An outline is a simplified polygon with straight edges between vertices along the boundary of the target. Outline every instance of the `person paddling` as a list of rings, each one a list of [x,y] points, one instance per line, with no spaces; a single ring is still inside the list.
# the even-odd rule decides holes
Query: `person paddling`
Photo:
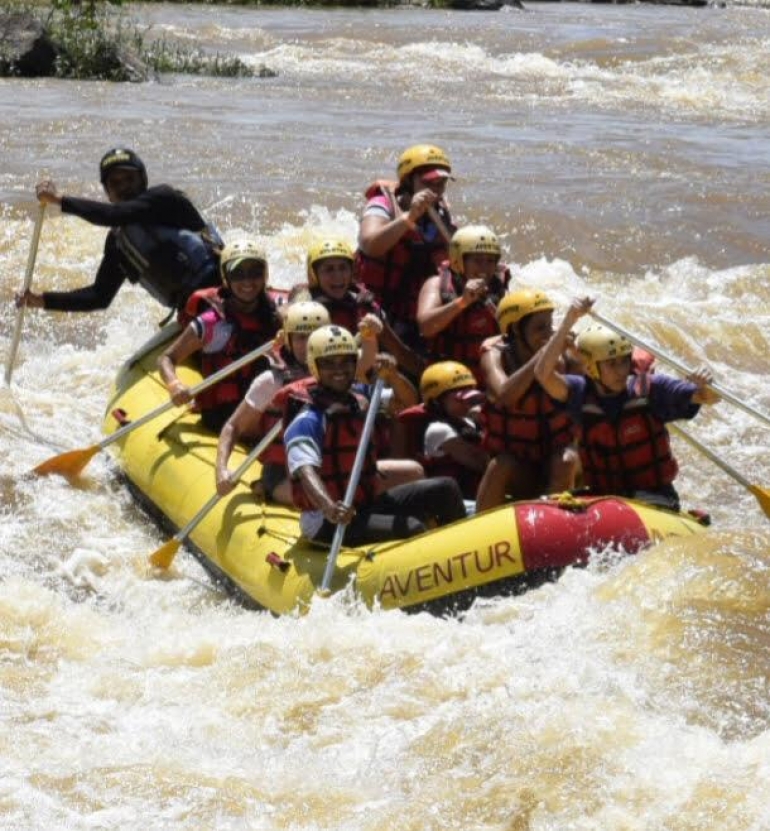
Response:
[[[311,247],[307,256],[307,269],[309,290],[312,298],[326,307],[331,318],[330,322],[354,332],[364,320],[375,330],[382,348],[394,356],[401,368],[414,378],[418,378],[424,367],[422,359],[402,342],[389,323],[386,315],[369,290],[354,281],[354,253],[352,248],[344,239],[330,238],[321,241]]]
[[[285,342],[274,357],[270,357],[270,367],[255,378],[243,399],[223,427],[219,439],[216,463],[216,482],[218,494],[227,495],[236,484],[228,469],[228,463],[235,443],[245,438],[257,439],[269,432],[271,426],[282,419],[282,406],[277,399],[278,393],[292,383],[308,376],[307,359],[307,342],[310,334],[318,328],[331,322],[325,307],[313,301],[298,301],[290,304],[286,309],[283,329]],[[291,504],[291,493],[286,474],[285,457],[282,440],[278,438],[262,455],[262,474],[258,496],[285,504]]]
[[[41,203],[60,205],[63,213],[76,216],[92,224],[110,228],[105,242],[104,253],[93,284],[69,291],[35,293],[29,290],[16,297],[16,305],[65,312],[85,312],[109,308],[124,281],[138,283],[163,305],[172,309],[181,309],[192,292],[203,287],[216,285],[218,281],[218,253],[224,243],[215,228],[207,223],[185,193],[164,184],[149,187],[146,166],[135,152],[126,148],[113,148],[102,157],[99,167],[100,179],[109,201],[103,202],[60,194],[54,182],[45,179],[36,185],[36,196]]]
[[[378,180],[366,190],[367,201],[361,218],[356,259],[356,279],[372,291],[388,315],[396,333],[410,347],[419,347],[419,336],[415,321],[418,294],[424,281],[435,274],[440,263],[446,259],[448,241],[455,229],[445,198],[446,183],[452,179],[450,161],[443,149],[431,144],[420,144],[407,148],[398,159],[397,182]]]
[[[572,418],[581,429],[580,454],[584,483],[596,494],[612,494],[638,499],[677,511],[681,502],[673,483],[679,469],[671,449],[667,422],[695,418],[702,404],[715,404],[720,397],[708,387],[713,379],[709,369],[699,368],[686,381],[661,374],[635,374],[632,369],[632,344],[625,338],[603,325],[591,325],[577,336],[576,347],[585,365],[585,375],[564,374],[557,369],[573,325],[593,308],[592,298],[578,298],[572,302],[559,328],[539,354],[535,366],[536,379],[556,401],[565,403]]]
[[[266,255],[258,244],[248,239],[227,244],[221,255],[221,271],[222,287],[216,292],[202,291],[193,296],[191,302],[199,298],[201,306],[209,306],[190,322],[180,336],[158,358],[159,371],[175,404],[181,405],[191,401],[189,388],[177,377],[175,367],[197,352],[201,354],[201,368],[205,378],[274,338],[281,327],[281,322],[274,302],[267,293],[268,267]],[[196,402],[205,426],[218,433],[244,396],[255,376],[268,367],[267,358],[261,358],[221,381],[197,397]]]
[[[517,499],[532,499],[545,494],[566,491],[574,486],[578,467],[578,459],[575,445],[577,429],[565,406],[554,401],[535,378],[535,362],[553,333],[554,304],[545,293],[530,287],[523,287],[504,296],[497,306],[497,317],[500,333],[482,344],[481,370],[484,376],[488,401],[483,406],[484,446],[492,458],[479,487],[477,508],[481,511],[503,504],[507,495]],[[558,366],[559,371],[567,371],[566,356],[561,357]]]
[[[298,401],[302,408],[286,427],[284,437],[294,505],[301,510],[300,527],[306,538],[328,543],[334,536],[337,523],[347,525],[345,543],[353,546],[382,540],[406,538],[424,531],[429,523],[442,525],[466,517],[465,509],[458,485],[450,478],[427,479],[397,486],[378,494],[375,442],[370,442],[352,506],[346,505],[343,499],[355,456],[363,431],[368,402],[364,395],[353,387],[357,361],[357,346],[351,333],[339,326],[324,326],[313,332],[308,341],[308,365],[316,383],[307,387],[303,394],[310,398]]]
[[[489,227],[472,225],[461,228],[452,237],[449,249],[449,259],[441,265],[437,275],[426,280],[419,293],[417,319],[421,335],[426,339],[428,350],[434,361],[451,360],[463,363],[471,369],[480,385],[484,385],[484,377],[480,370],[481,345],[485,339],[497,334],[496,307],[506,290],[510,279],[510,272],[501,263],[501,246],[495,233]]]

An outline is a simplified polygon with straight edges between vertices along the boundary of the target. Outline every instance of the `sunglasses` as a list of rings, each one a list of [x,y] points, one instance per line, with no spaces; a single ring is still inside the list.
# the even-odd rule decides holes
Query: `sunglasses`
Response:
[[[265,267],[258,263],[249,263],[240,265],[226,275],[229,283],[237,283],[246,281],[264,279],[266,272]]]

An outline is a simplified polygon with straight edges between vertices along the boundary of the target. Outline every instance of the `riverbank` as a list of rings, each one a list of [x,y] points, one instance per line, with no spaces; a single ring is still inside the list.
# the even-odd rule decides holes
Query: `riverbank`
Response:
[[[209,52],[165,39],[151,39],[128,18],[122,8],[117,9],[105,2],[82,4],[77,0],[59,0],[55,8],[39,7],[21,7],[14,3],[0,5],[0,77],[53,77],[82,80],[103,80],[125,82],[142,82],[165,73],[235,77],[274,77],[276,73],[265,66],[251,67],[234,55]]]

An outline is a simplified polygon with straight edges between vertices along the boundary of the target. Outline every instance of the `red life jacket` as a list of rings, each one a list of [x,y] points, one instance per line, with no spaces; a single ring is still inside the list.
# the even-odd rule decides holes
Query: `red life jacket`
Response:
[[[552,399],[537,381],[534,380],[514,410],[487,400],[482,407],[482,416],[484,428],[483,446],[492,456],[505,452],[521,460],[538,464],[545,463],[557,452],[571,444],[577,436],[578,429],[565,407]],[[501,336],[491,348],[501,351],[503,369],[509,375],[518,369],[511,345]]]
[[[178,312],[177,319],[181,326],[185,327],[194,319],[201,314],[209,309],[213,308],[220,312],[223,310],[223,287],[221,286],[200,289],[192,293],[186,302],[184,307]]]
[[[439,266],[448,256],[447,243],[431,220],[427,217],[419,222],[416,230],[408,230],[383,257],[369,257],[359,249],[356,253],[355,268],[356,279],[370,289],[392,319],[411,323],[415,319],[419,292],[426,279],[436,274]],[[456,230],[448,210],[442,203],[435,208],[451,234]],[[368,188],[365,194],[368,200],[380,195],[389,198],[383,183],[377,182]],[[389,210],[391,218],[395,218],[395,210],[392,203]]]
[[[445,421],[456,430],[461,438],[474,444],[481,445],[481,434],[464,423],[458,423],[446,417],[430,411],[424,403],[404,409],[398,414],[397,419],[404,427],[407,451],[410,457],[418,461],[425,470],[426,477],[447,476],[456,480],[465,498],[475,499],[482,474],[468,468],[446,455],[440,458],[426,457],[424,450],[425,434],[430,424],[439,421]]]
[[[618,418],[611,422],[601,406],[601,401],[591,381],[587,381],[586,396],[581,409],[582,421],[580,453],[586,485],[598,494],[628,494],[638,490],[654,489],[672,484],[678,472],[678,465],[671,452],[668,432],[663,421],[650,411],[649,402],[650,379],[647,374],[629,378],[627,399]]]
[[[208,377],[272,339],[280,327],[274,303],[266,295],[262,296],[256,309],[249,313],[238,312],[232,309],[227,301],[229,294],[226,289],[220,289],[221,308],[214,307],[220,319],[231,325],[232,329],[229,339],[221,350],[212,353],[200,352],[202,376]],[[201,411],[211,410],[226,405],[237,405],[245,395],[253,379],[270,365],[265,357],[252,362],[196,396],[197,404]]]
[[[301,387],[294,387],[295,382],[310,379],[308,368],[297,361],[293,354],[287,347],[283,345],[277,358],[270,358],[270,370],[281,387],[271,401],[263,413],[260,424],[261,435],[266,435],[275,423],[282,422],[286,400],[289,395],[298,395]],[[280,433],[261,456],[262,463],[284,465],[286,460],[285,450]]]
[[[332,324],[344,327],[352,333],[356,334],[360,320],[368,313],[372,313],[381,319],[382,311],[373,294],[364,287],[354,284],[341,299],[332,298],[327,295],[318,287],[311,288],[311,295],[313,300],[323,305],[328,311]]]
[[[502,281],[496,277],[488,284],[489,291],[485,300],[475,302],[463,310],[449,325],[428,341],[428,348],[434,360],[453,360],[464,364],[472,370],[480,386],[485,388],[485,380],[480,370],[481,348],[483,341],[499,332],[496,316],[497,304],[505,293],[510,279],[510,274],[507,268]],[[439,287],[442,304],[448,304],[462,295],[464,283],[463,277],[450,270],[448,262],[444,262],[439,271]]]
[[[325,419],[324,443],[322,449],[322,464],[318,473],[331,499],[335,501],[343,501],[363,431],[364,423],[369,403],[365,397],[355,392],[350,393],[345,404],[330,398],[323,388],[316,384],[305,388],[312,401],[306,405],[322,412]],[[352,503],[358,507],[371,503],[374,499],[377,471],[373,442],[369,442],[360,478]],[[295,506],[301,510],[316,510],[310,502],[299,479],[292,479],[292,495]]]

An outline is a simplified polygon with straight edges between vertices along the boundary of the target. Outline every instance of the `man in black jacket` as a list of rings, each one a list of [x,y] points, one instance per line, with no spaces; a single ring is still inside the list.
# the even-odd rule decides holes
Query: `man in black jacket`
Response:
[[[108,308],[125,279],[140,284],[165,307],[181,309],[191,293],[200,288],[218,285],[218,254],[223,244],[216,230],[206,222],[185,194],[166,185],[149,187],[145,165],[133,150],[116,148],[106,152],[100,163],[100,178],[108,198],[109,203],[61,195],[52,181],[41,181],[36,188],[37,199],[43,203],[60,205],[63,213],[77,216],[92,224],[110,228],[105,244],[104,254],[93,284],[73,291],[34,293],[29,291],[16,297],[16,305],[60,311],[88,311]]]

